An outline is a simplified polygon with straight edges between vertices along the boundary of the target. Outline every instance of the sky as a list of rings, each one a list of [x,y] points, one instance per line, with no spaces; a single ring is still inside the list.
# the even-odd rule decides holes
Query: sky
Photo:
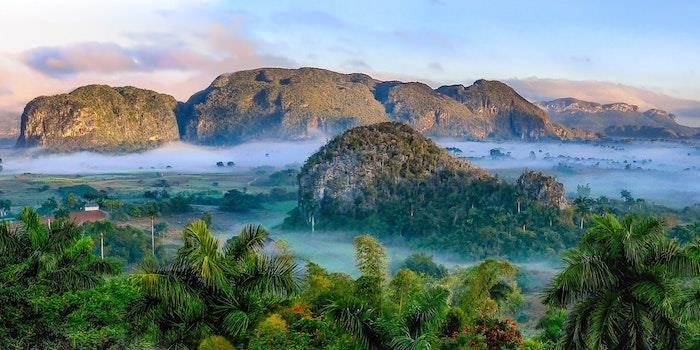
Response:
[[[433,86],[458,83],[467,85],[480,78],[504,80],[530,100],[572,96],[602,102],[631,102],[643,108],[662,107],[700,120],[700,30],[700,1],[573,1],[427,0],[339,1],[101,0],[3,0],[0,23],[0,113],[16,114],[35,96],[66,92],[85,84],[133,85],[169,93],[181,100],[206,87],[220,73],[266,66],[298,67],[313,66],[346,72],[364,72],[376,78],[421,81]]]

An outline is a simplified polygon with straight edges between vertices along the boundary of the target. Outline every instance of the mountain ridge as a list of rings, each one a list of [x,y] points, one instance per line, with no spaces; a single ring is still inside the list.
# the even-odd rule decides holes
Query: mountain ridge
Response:
[[[108,107],[121,111],[130,111],[113,96],[123,89],[100,85],[87,85],[70,93],[38,98],[29,103],[22,116],[18,146],[42,146],[55,151],[89,150],[104,151],[128,151],[152,148],[164,142],[180,139],[188,142],[211,145],[235,144],[258,139],[298,140],[338,134],[353,127],[391,121],[406,123],[426,135],[434,137],[455,137],[472,140],[497,139],[514,139],[529,140],[552,139],[562,140],[595,138],[592,133],[565,127],[552,121],[544,111],[526,100],[506,84],[495,81],[478,80],[471,86],[443,86],[435,89],[419,82],[382,81],[361,73],[346,74],[313,67],[295,68],[261,68],[221,74],[206,88],[194,94],[185,102],[177,102],[173,97],[148,90],[135,89],[167,100],[166,106],[150,106],[164,117],[168,133],[176,126],[177,137],[160,135],[160,130],[140,126],[127,115],[107,112]],[[91,89],[103,91],[107,100],[92,93],[93,107],[88,100],[75,101],[79,92]],[[105,123],[109,120],[122,129],[126,142],[121,142],[113,128]],[[89,114],[95,109],[108,114],[93,116],[103,130],[96,130]],[[79,137],[71,133],[79,129],[86,134]],[[37,101],[42,101],[43,110],[36,109]],[[134,111],[151,116],[149,111]],[[62,122],[52,124],[52,117]],[[130,125],[141,130],[127,130]]]
[[[549,114],[552,120],[568,127],[585,129],[608,137],[619,138],[660,138],[664,139],[683,138],[696,138],[700,136],[700,128],[695,128],[679,124],[676,116],[663,110],[654,108],[643,111],[636,105],[621,102],[604,104],[569,97],[535,103]]]

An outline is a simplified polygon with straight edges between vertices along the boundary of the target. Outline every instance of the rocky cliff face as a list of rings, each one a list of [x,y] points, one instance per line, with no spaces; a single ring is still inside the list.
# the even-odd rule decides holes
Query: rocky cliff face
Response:
[[[171,96],[132,87],[112,87],[101,85],[91,85],[79,88],[70,93],[45,97],[39,97],[31,101],[25,108],[21,118],[21,129],[17,145],[21,147],[39,146],[55,151],[67,151],[90,150],[108,152],[127,152],[144,150],[155,147],[165,142],[177,140],[179,136],[175,113],[178,102]]]
[[[632,138],[661,138],[665,139],[697,137],[700,133],[700,128],[693,128],[678,124],[675,115],[662,110],[652,109],[641,112],[637,106],[623,103],[602,104],[570,98],[563,98],[537,104],[542,108],[547,111],[553,120],[568,127],[583,129],[609,137]]]
[[[266,68],[220,75],[207,89],[192,96],[187,103],[187,111],[181,119],[184,138],[207,144],[233,143],[262,138],[302,139],[327,134],[336,134],[349,128],[389,120],[382,104],[374,98],[373,87],[375,83],[370,77],[360,74],[343,74],[315,68],[287,69]]]
[[[354,128],[335,138],[308,159],[302,169],[299,177],[300,209],[307,213],[317,212],[332,206],[334,211],[343,212],[373,208],[383,193],[387,193],[390,187],[431,177],[443,172],[458,172],[465,175],[470,179],[491,178],[489,174],[465,161],[456,158],[430,140],[407,125],[392,122]]]
[[[507,139],[517,138],[524,139],[530,139],[553,138],[558,139],[585,138],[593,137],[585,132],[568,129],[552,122],[544,111],[523,98],[507,85],[497,81],[477,80],[473,85],[466,87],[462,85],[442,86],[437,91],[464,104],[477,116],[489,124],[487,136],[492,138]]]
[[[473,139],[496,138],[514,138],[531,139],[548,138],[565,139],[587,137],[592,135],[570,130],[550,121],[546,113],[524,99],[504,83],[480,81],[469,87],[460,86],[444,87],[434,90],[423,83],[407,83],[395,81],[382,82],[363,74],[344,74],[316,68],[284,69],[272,67],[221,75],[206,89],[191,97],[180,120],[181,132],[186,139],[208,144],[231,143],[260,138],[304,139],[322,134],[336,134],[355,126],[387,121],[397,121],[408,124],[426,135],[440,137],[461,137]]]
[[[462,137],[472,139],[484,139],[491,131],[492,127],[488,121],[473,112],[469,108],[450,97],[435,91],[427,85],[420,83],[405,83],[393,81],[380,83],[375,86],[375,96],[385,107],[388,116],[391,120],[407,124],[425,135],[443,137]]]
[[[529,170],[525,170],[516,183],[518,190],[531,200],[538,201],[564,210],[569,204],[565,197],[565,193],[563,184],[557,181],[554,177],[546,175],[541,172]]]
[[[423,83],[382,82],[363,74],[344,74],[316,68],[285,69],[277,68],[261,68],[220,75],[208,88],[195,94],[185,103],[177,103],[172,97],[131,87],[118,88],[96,85],[82,87],[68,94],[37,98],[27,105],[24,112],[18,146],[41,146],[56,151],[94,150],[101,151],[132,151],[150,148],[164,142],[181,138],[187,141],[205,144],[234,144],[251,140],[270,139],[297,140],[337,134],[353,127],[389,121],[406,123],[427,136],[475,139],[560,139],[591,138],[592,134],[569,129],[551,121],[546,113],[520,96],[511,88],[500,82],[480,80],[470,86],[444,86],[434,90]]]
[[[524,193],[529,201],[535,201],[559,208],[565,208],[568,204],[564,196],[564,187],[552,177],[538,172],[525,171],[514,186],[499,180],[484,170],[453,156],[430,140],[407,125],[390,122],[354,128],[336,137],[309,158],[301,170],[299,177],[299,217],[308,224],[361,216],[365,213],[375,213],[380,220],[395,217],[397,208],[404,210],[407,217],[436,215],[449,217],[448,221],[457,222],[470,208],[490,206],[515,208],[515,195],[518,191]]]

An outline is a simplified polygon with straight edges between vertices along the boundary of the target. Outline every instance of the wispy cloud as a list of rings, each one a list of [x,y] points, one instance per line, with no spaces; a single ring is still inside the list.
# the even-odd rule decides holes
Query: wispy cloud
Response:
[[[48,75],[57,76],[87,72],[109,73],[131,71],[150,71],[166,69],[185,70],[204,65],[210,60],[206,57],[185,49],[169,47],[157,46],[124,47],[114,43],[92,42],[84,42],[61,47],[39,47],[24,52],[21,56],[24,62],[29,66]]]
[[[444,69],[442,65],[438,62],[431,62],[428,64],[428,68],[434,71],[438,71],[440,72],[444,71]]]
[[[285,11],[276,13],[271,17],[276,25],[287,26],[299,26],[320,27],[336,29],[342,29],[351,27],[349,23],[329,13],[321,11],[307,11],[296,10],[292,11]]]
[[[345,61],[342,65],[343,68],[352,70],[354,69],[367,70],[371,70],[371,68],[369,64],[362,60],[358,59],[350,59]]]

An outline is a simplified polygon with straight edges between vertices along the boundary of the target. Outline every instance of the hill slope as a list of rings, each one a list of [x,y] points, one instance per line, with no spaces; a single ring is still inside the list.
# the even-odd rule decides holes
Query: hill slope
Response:
[[[700,128],[694,128],[678,124],[675,116],[663,110],[653,109],[642,112],[637,106],[624,103],[602,104],[570,98],[563,98],[537,104],[548,112],[552,120],[568,127],[585,129],[611,137],[638,138],[687,138],[700,136]]]
[[[316,68],[285,69],[277,68],[261,68],[221,75],[206,89],[188,99],[186,111],[180,118],[181,132],[186,139],[207,144],[232,143],[259,138],[303,139],[322,134],[336,134],[355,126],[392,120],[407,123],[426,135],[442,137],[463,137],[473,139],[496,138],[514,138],[531,139],[548,138],[565,139],[591,136],[567,129],[550,121],[546,113],[521,97],[504,83],[479,81],[467,89],[468,95],[453,91],[452,87],[444,87],[434,90],[423,83],[407,83],[396,81],[382,82],[363,74],[344,74]]]
[[[354,126],[374,123],[388,120],[383,107],[375,98],[371,89],[374,83],[370,77],[360,74],[344,74],[313,68],[292,69],[266,68],[219,75],[208,88],[192,96],[187,103],[187,111],[181,119],[181,129],[185,139],[207,144],[234,143],[261,138],[301,139],[325,134],[335,134]]]
[[[472,86],[444,86],[435,90],[423,83],[376,80],[364,74],[344,74],[317,68],[284,69],[280,68],[261,68],[219,75],[206,89],[192,95],[186,103],[179,103],[169,96],[131,87],[120,88],[98,85],[83,86],[68,94],[37,98],[28,104],[23,115],[18,146],[42,146],[55,151],[93,150],[102,151],[132,151],[150,148],[163,142],[178,139],[204,144],[234,144],[252,140],[269,139],[296,140],[338,134],[352,127],[390,121],[406,123],[426,135],[436,137],[456,137],[470,139],[518,139],[531,140],[547,138],[558,139],[589,138],[593,135],[569,129],[551,121],[546,113],[520,96],[511,88],[500,82],[479,80]]]
[[[177,140],[179,136],[175,113],[177,101],[171,96],[132,87],[113,87],[102,85],[90,85],[76,89],[72,93],[36,98],[27,104],[21,117],[21,128],[17,145],[21,147],[39,146],[55,151],[74,151],[83,150],[131,152],[152,148],[169,141]]]
[[[550,239],[561,239],[556,235],[541,237],[530,232],[526,235],[519,235],[515,232],[529,226],[520,221],[538,217],[542,223],[551,218],[567,206],[562,185],[549,176],[540,173],[526,172],[515,185],[504,182],[466,161],[455,157],[407,125],[389,122],[354,128],[336,137],[308,159],[299,175],[299,201],[297,209],[286,220],[284,226],[289,228],[314,230],[321,229],[335,230],[368,231],[379,235],[400,236],[430,247],[452,248],[462,255],[482,256],[507,252],[515,254],[518,244],[523,254],[529,254],[528,248],[542,244],[551,245]],[[499,240],[498,235],[510,237],[505,245]],[[521,207],[529,211],[527,217],[518,214]],[[482,236],[496,235],[490,239]]]
[[[442,86],[436,90],[464,104],[472,111],[483,119],[489,120],[491,127],[487,136],[504,139],[517,138],[525,139],[554,138],[567,139],[592,137],[583,131],[571,130],[552,122],[545,111],[534,105],[515,92],[512,88],[501,82],[496,81],[478,80],[473,85],[466,87],[462,85]]]

